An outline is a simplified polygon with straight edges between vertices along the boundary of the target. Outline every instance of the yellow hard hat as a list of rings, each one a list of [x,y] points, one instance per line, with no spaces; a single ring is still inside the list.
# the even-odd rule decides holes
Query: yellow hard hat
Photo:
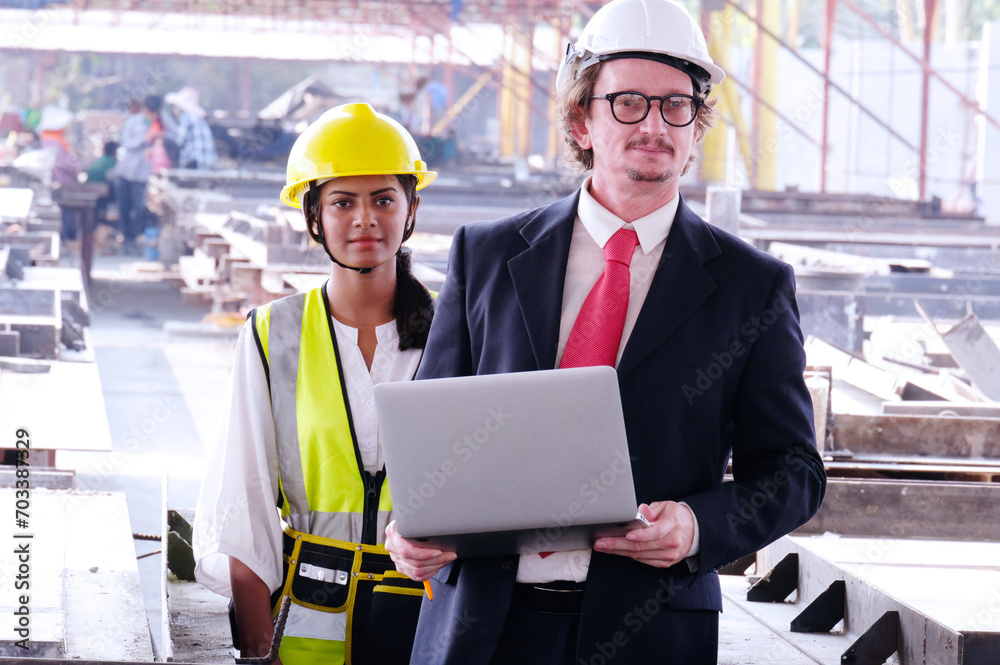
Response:
[[[346,176],[394,174],[412,174],[418,178],[417,189],[423,188],[437,177],[437,172],[428,170],[425,162],[421,160],[418,148],[413,138],[402,125],[388,116],[378,113],[367,103],[350,103],[330,109],[302,132],[291,149],[286,170],[286,185],[280,195],[281,200],[292,207],[301,208],[300,196],[313,180]]]

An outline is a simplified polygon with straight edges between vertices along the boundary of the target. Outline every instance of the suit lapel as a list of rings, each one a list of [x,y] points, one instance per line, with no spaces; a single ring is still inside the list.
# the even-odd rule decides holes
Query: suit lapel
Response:
[[[578,192],[541,210],[521,227],[520,232],[529,246],[524,251],[510,259],[507,263],[535,358],[539,369],[554,369],[558,340],[565,276],[579,193]]]
[[[647,295],[618,366],[619,375],[624,376],[634,368],[695,312],[716,287],[716,283],[704,267],[704,262],[722,253],[706,225],[682,200],[664,247],[662,255]]]

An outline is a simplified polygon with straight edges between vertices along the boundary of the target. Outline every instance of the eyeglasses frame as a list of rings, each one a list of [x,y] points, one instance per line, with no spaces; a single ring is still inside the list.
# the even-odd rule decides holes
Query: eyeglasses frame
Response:
[[[678,94],[672,94],[661,96],[650,96],[637,91],[620,91],[603,95],[590,96],[590,100],[605,99],[609,102],[611,112],[614,119],[621,124],[630,125],[641,123],[648,116],[654,100],[659,100],[660,115],[662,120],[672,127],[686,127],[693,123],[697,118],[701,108],[706,101],[694,95]],[[630,122],[625,122],[619,119],[614,111],[614,100],[618,97],[626,94],[637,95],[645,99],[647,103],[647,109],[640,119]],[[669,99],[679,97],[690,99],[695,105],[695,110],[690,121],[682,125],[677,125],[667,120],[663,112],[663,102]]]

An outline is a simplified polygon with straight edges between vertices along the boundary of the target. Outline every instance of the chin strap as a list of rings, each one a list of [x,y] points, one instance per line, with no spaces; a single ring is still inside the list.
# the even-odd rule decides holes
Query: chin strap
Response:
[[[341,262],[335,258],[327,245],[323,231],[322,226],[318,226],[318,235],[324,250],[333,263],[340,267],[358,272],[358,273],[363,275],[368,274],[375,268],[371,267],[362,268],[348,265]]]
[[[327,250],[328,255],[334,263],[340,267],[358,272],[359,274],[364,275],[370,273],[375,268],[371,267],[361,268],[347,265],[343,263],[338,260]]]

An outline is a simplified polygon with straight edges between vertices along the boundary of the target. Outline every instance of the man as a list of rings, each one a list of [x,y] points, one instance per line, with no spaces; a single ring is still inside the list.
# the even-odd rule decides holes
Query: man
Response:
[[[136,238],[143,233],[152,216],[145,203],[146,185],[152,174],[149,152],[155,137],[150,129],[153,120],[158,117],[163,99],[157,95],[149,95],[141,103],[137,98],[129,101],[129,114],[123,122],[120,142],[123,154],[116,167],[115,195],[118,209],[120,230],[123,235],[123,253],[130,255],[137,254]]]
[[[698,25],[682,7],[668,0],[616,0],[595,14],[561,68],[556,86],[568,142],[575,159],[594,172],[577,193],[554,204],[500,221],[459,228],[418,378],[534,370],[588,364],[611,364],[617,368],[636,493],[650,526],[618,538],[598,538],[592,550],[462,560],[402,540],[391,523],[386,544],[400,571],[415,579],[431,579],[433,600],[424,599],[411,663],[676,663],[687,665],[716,662],[721,594],[716,569],[790,532],[818,511],[825,488],[825,472],[815,447],[810,397],[802,376],[805,363],[790,267],[699,219],[678,195],[678,184],[713,117],[707,94],[725,75],[712,63]],[[722,480],[730,456],[735,480]],[[625,286],[617,284],[625,265]]]
[[[167,126],[167,138],[175,143],[179,148],[176,166],[187,169],[212,169],[218,159],[211,130],[205,118],[207,112],[201,107],[199,93],[193,87],[186,86],[177,92],[167,94],[164,100],[178,110],[178,118],[170,113],[164,114],[164,121]]]
[[[40,121],[36,129],[39,134],[42,149],[50,152],[52,156],[51,181],[55,186],[71,186],[77,184],[80,165],[66,138],[66,131],[74,117],[72,112],[54,105],[46,105],[42,111]],[[60,237],[65,240],[77,238],[77,213],[67,209],[61,209],[62,232]]]

